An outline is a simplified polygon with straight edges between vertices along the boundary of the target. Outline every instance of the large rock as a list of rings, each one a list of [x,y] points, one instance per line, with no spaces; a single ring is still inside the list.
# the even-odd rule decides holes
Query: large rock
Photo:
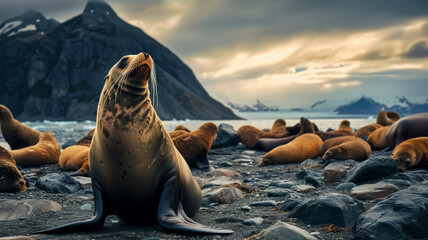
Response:
[[[333,224],[344,227],[352,226],[358,216],[365,211],[363,204],[361,202],[346,195],[337,193],[328,193],[305,200],[299,205],[292,210],[288,216],[290,218],[298,218],[306,224]]]
[[[428,170],[424,169],[410,169],[412,170],[407,170],[404,172],[400,172],[386,177],[386,179],[403,180],[404,180],[408,181],[412,183],[416,183],[421,182],[428,178]]]
[[[36,183],[36,187],[47,192],[52,193],[73,193],[79,190],[83,189],[83,187],[81,183],[72,177],[67,175],[63,173],[52,173],[44,176],[38,179]]]
[[[41,199],[43,200],[31,199],[27,199],[23,200],[7,200],[0,203],[0,221],[10,221],[22,219],[27,219],[40,214],[47,212],[56,212],[61,210],[62,206],[54,201]]]
[[[217,189],[206,191],[208,192],[203,193],[203,197],[202,206],[206,206],[211,203],[214,203],[229,204],[239,199],[245,198],[243,194],[239,189],[231,187],[223,187]]]
[[[297,193],[290,193],[284,198],[284,202],[281,206],[280,210],[283,211],[290,211],[294,209],[295,207],[301,203],[302,203],[303,199],[302,195],[301,195]]]
[[[345,176],[357,163],[355,160],[344,160],[346,161],[341,161],[333,162],[328,165],[324,168],[324,180],[326,183],[335,182],[342,180]]]
[[[99,96],[104,84],[103,80],[110,68],[126,54],[137,54],[141,52],[149,53],[153,58],[156,65],[157,88],[159,97],[155,99],[154,104],[156,110],[161,119],[239,119],[232,111],[217,101],[210,97],[196,78],[191,69],[169,50],[138,28],[129,24],[120,18],[109,5],[101,1],[89,1],[82,13],[60,24],[52,19],[47,20],[42,14],[33,11],[27,12],[20,16],[9,19],[0,24],[0,29],[15,22],[23,22],[20,25],[0,35],[0,61],[3,66],[0,70],[0,103],[9,107],[16,117],[21,120],[42,120],[46,119],[65,120],[95,120]],[[34,31],[18,31],[32,25],[36,26]]]
[[[428,181],[424,181],[408,188],[392,194],[384,200],[375,205],[369,210],[361,215],[356,222],[354,230],[355,234],[355,239],[377,239],[381,240],[398,239],[416,239],[423,238],[428,236]]]
[[[366,184],[357,186],[351,189],[350,196],[357,199],[362,200],[371,200],[375,199],[379,200],[384,198],[389,195],[400,190],[398,187],[390,183],[380,182],[379,183],[371,184]]]
[[[272,240],[280,240],[284,239],[291,240],[314,240],[318,239],[305,230],[293,225],[280,221],[278,221],[273,225],[266,229],[261,237],[261,239]]]
[[[228,125],[230,124],[221,123],[218,128],[218,132],[214,141],[212,145],[212,148],[216,148],[230,146],[236,146],[240,141],[239,137],[237,136],[236,132],[233,127],[234,126]]]
[[[377,156],[378,157],[373,157],[367,160],[352,168],[350,172],[345,176],[345,182],[352,182],[357,183],[386,177],[397,172],[397,161],[389,157]]]

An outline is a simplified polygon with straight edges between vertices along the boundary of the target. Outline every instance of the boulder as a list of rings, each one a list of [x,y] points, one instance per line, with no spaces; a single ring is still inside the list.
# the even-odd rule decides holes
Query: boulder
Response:
[[[318,239],[305,230],[293,225],[280,221],[278,221],[273,225],[266,229],[261,237],[261,239],[272,240],[279,240],[283,239],[292,240],[314,240]]]
[[[352,168],[345,178],[345,182],[352,182],[357,183],[383,178],[395,173],[397,173],[397,161],[389,157],[381,156],[376,156],[378,157],[373,157],[367,160]]]
[[[371,184],[366,184],[357,186],[351,189],[350,196],[357,199],[362,200],[374,200],[374,199],[378,200],[382,199],[391,194],[400,190],[398,187],[390,183],[380,182],[379,183]]]
[[[236,146],[240,141],[239,137],[237,136],[236,132],[231,125],[223,123],[221,123],[218,127],[218,132],[216,137],[212,145],[212,148],[226,147],[229,146]]]
[[[344,160],[346,161],[341,161],[333,162],[328,165],[324,168],[324,180],[326,183],[335,182],[342,180],[345,176],[354,166],[358,164],[355,160]]]
[[[81,183],[72,177],[67,175],[63,173],[52,173],[44,176],[38,179],[36,183],[36,187],[47,192],[52,193],[72,193],[77,191],[83,189],[83,187]]]
[[[240,199],[244,198],[243,192],[239,190],[239,189],[231,187],[224,187],[212,190],[211,190],[203,194],[202,206],[206,206],[211,203],[216,202],[214,203],[228,204]]]

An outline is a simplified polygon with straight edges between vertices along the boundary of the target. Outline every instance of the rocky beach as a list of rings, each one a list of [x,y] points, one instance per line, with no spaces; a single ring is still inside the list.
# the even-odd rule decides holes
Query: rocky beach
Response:
[[[32,234],[38,231],[91,217],[93,210],[93,198],[90,177],[70,177],[55,164],[31,168],[20,168],[29,185],[28,191],[15,193],[0,193],[0,225],[2,237],[22,235],[39,239],[278,239],[282,236],[288,236],[292,239],[421,239],[427,236],[428,176],[428,167],[415,168],[404,172],[397,172],[397,163],[390,157],[391,151],[373,151],[370,158],[362,162],[351,160],[340,161],[332,160],[322,163],[320,157],[299,163],[261,167],[257,166],[266,152],[249,149],[241,144],[233,146],[212,149],[207,157],[215,170],[208,172],[192,169],[193,174],[202,189],[204,196],[202,206],[193,219],[200,223],[215,228],[230,229],[235,232],[230,235],[200,235],[165,232],[159,225],[127,225],[115,216],[109,216],[102,230],[91,232],[81,232],[69,234]],[[64,128],[47,124],[45,131],[53,131],[58,141],[62,146],[68,142],[81,138],[88,130],[85,124],[77,124],[81,128]],[[6,145],[2,139],[2,147]]]

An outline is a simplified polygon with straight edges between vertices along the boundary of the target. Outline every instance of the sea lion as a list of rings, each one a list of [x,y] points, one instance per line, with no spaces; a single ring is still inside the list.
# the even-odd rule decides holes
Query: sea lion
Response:
[[[398,120],[392,124],[388,131],[386,135],[387,142],[389,149],[393,149],[405,140],[417,137],[421,137],[428,136],[428,113],[418,113],[420,114],[415,114],[407,116]]]
[[[291,135],[295,135],[299,134],[299,133],[301,129],[301,124],[300,122],[290,127],[286,127],[286,129],[289,133]],[[319,131],[319,130],[318,126],[314,123],[312,123],[313,127],[315,131]]]
[[[383,127],[383,125],[375,123],[373,124],[366,125],[360,128],[356,131],[355,130],[354,136],[362,138],[366,138],[367,137],[373,132],[377,129]]]
[[[90,219],[39,232],[39,233],[56,232],[85,231],[99,229],[103,226],[107,215],[115,214],[125,222],[157,222],[166,230],[214,234],[230,234],[234,231],[226,230],[212,229],[195,222],[187,216],[195,215],[201,205],[202,193],[190,170],[187,163],[175,147],[173,142],[151,104],[149,96],[148,83],[150,75],[155,87],[153,59],[147,54],[141,54],[124,56],[112,67],[105,79],[105,84],[100,97],[97,114],[96,128],[89,153],[89,160],[95,205],[94,216]]]
[[[428,137],[418,137],[416,138],[408,139],[401,143],[396,147],[392,153],[391,157],[397,161],[399,171],[404,171],[417,165],[422,162],[428,162]]]
[[[333,147],[343,143],[345,142],[357,140],[363,140],[359,138],[354,136],[339,136],[341,137],[337,137],[329,139],[323,142],[322,147],[321,145],[320,155],[323,156],[327,150]]]
[[[326,151],[322,157],[322,160],[325,161],[329,159],[333,159],[342,160],[351,159],[361,161],[369,158],[371,153],[371,149],[368,143],[362,139],[357,137],[349,136],[350,138],[343,142],[330,148]],[[329,140],[334,141],[340,137],[336,138],[330,139]]]
[[[317,135],[324,141],[332,138],[344,136],[351,136],[353,135],[353,131],[351,127],[350,126],[350,122],[347,120],[343,120],[340,124],[338,129],[336,130],[331,131],[327,132],[317,131],[314,133]]]
[[[388,144],[387,146],[386,136],[388,129],[389,131],[390,126],[386,126],[377,129],[369,135],[367,141],[373,150],[381,150],[387,148]]]
[[[317,157],[319,154],[322,143],[322,141],[320,137],[312,133],[307,133],[299,136],[289,143],[275,148],[266,154],[264,156],[258,165],[259,167],[276,164],[295,163],[301,162],[305,160]]]
[[[181,125],[176,126],[174,130],[174,131],[181,130],[188,132],[192,132],[190,130],[183,125],[179,124]]]
[[[61,150],[60,146],[51,132],[43,132],[39,138],[39,142],[35,145],[20,149],[9,151],[15,160],[17,164],[22,167],[28,167],[37,166],[45,164],[58,163],[60,154],[61,154]]]
[[[23,191],[27,190],[28,185],[25,181],[21,173],[18,169],[15,161],[9,151],[4,148],[0,146],[0,192],[14,192]]]
[[[271,130],[269,132],[263,131],[255,127],[250,125],[246,125],[242,126],[238,129],[237,134],[243,144],[247,146],[249,148],[253,148],[256,146],[257,142],[260,138],[281,138],[285,137],[290,136],[289,132],[286,129],[286,124],[285,120],[281,119],[277,119],[274,123]]]
[[[198,168],[204,170],[210,170],[210,165],[208,161],[208,153],[215,138],[218,132],[218,128],[215,124],[211,122],[207,122],[202,125],[194,131],[183,134],[176,137],[172,137],[172,141],[177,149],[181,154],[191,168]]]
[[[170,137],[173,138],[177,137],[184,134],[188,133],[190,133],[184,130],[175,130],[170,132],[169,133]]]
[[[4,105],[0,105],[0,119],[1,131],[3,136],[6,141],[10,146],[12,150],[23,148],[34,145],[39,141],[40,132],[25,125],[15,119],[14,118],[10,110]]]
[[[62,170],[71,171],[77,171],[69,175],[74,176],[85,176],[89,174],[89,161],[88,163],[89,149],[91,144],[95,129],[93,129],[88,132],[86,136],[76,142],[76,144],[68,147],[61,152],[59,159],[59,165]]]
[[[377,116],[376,123],[384,126],[388,126],[393,124],[393,123],[399,119],[400,119],[400,115],[396,112],[395,111],[391,111],[387,112],[383,110],[381,110],[378,114]]]

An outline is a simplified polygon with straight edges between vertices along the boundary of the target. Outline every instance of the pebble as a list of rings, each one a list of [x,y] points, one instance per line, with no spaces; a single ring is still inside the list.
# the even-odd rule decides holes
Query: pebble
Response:
[[[292,189],[298,192],[303,193],[311,192],[317,189],[313,186],[309,185],[295,185]]]
[[[80,176],[76,176],[72,178],[76,179],[79,182],[84,186],[91,185],[92,183],[91,178],[89,177]]]
[[[265,200],[267,201],[262,201],[250,202],[250,206],[277,206],[278,203],[276,201],[272,200]]]
[[[341,161],[333,162],[326,166],[323,173],[324,175],[324,180],[326,183],[339,181],[344,178],[349,171],[355,166],[358,164],[355,160],[344,160],[346,161]]]
[[[311,176],[307,176],[304,178],[306,183],[313,186],[317,188],[318,186],[319,188],[320,184],[314,177]]]
[[[258,226],[262,224],[264,220],[264,219],[260,217],[256,217],[256,218],[247,219],[243,221],[243,224],[246,225],[251,225]]]
[[[337,186],[336,187],[335,189],[339,191],[342,190],[349,190],[356,186],[357,185],[352,182],[348,182],[350,183],[342,183]]]
[[[91,210],[92,208],[91,204],[85,203],[87,204],[83,204],[80,208],[82,210]]]
[[[242,158],[233,160],[232,159],[232,163],[237,164],[248,163],[246,164],[253,163],[253,160],[251,159],[247,159]]]
[[[207,180],[205,179],[198,179],[201,184],[201,189],[209,188],[214,186],[233,185],[237,184],[235,185],[241,186],[242,184],[243,183],[239,180],[224,176],[220,176],[222,177],[212,178]]]
[[[285,180],[281,180],[277,181],[273,181],[270,185],[271,186],[273,186],[281,188],[292,188],[295,184],[296,186],[296,182],[289,181]]]
[[[253,155],[257,152],[256,151],[248,150],[244,150],[246,151],[243,151],[241,155]]]
[[[241,210],[246,211],[250,211],[251,209],[251,207],[247,205],[245,205],[241,207]]]
[[[366,184],[357,186],[351,189],[350,196],[357,199],[362,200],[375,200],[373,199],[379,200],[384,198],[392,193],[393,193],[400,190],[398,187],[390,183],[380,182],[379,183],[371,184]]]
[[[266,229],[261,237],[261,239],[271,240],[276,239],[298,240],[314,240],[318,239],[316,238],[308,232],[305,230],[293,225],[280,221],[278,221],[273,225]]]
[[[7,221],[28,219],[36,215],[39,215],[46,212],[57,212],[61,210],[62,206],[56,202],[50,200],[40,199],[42,200],[34,199],[24,199],[22,200],[7,200],[0,203],[0,221]]]

